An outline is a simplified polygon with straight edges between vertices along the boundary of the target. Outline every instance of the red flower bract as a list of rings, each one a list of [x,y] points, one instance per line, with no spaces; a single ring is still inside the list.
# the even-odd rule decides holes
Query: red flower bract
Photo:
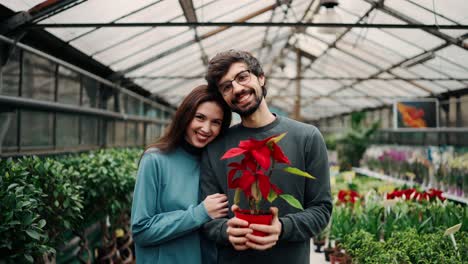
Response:
[[[230,149],[223,154],[221,160],[237,157],[243,155],[244,157],[238,162],[229,163],[227,166],[231,168],[228,173],[228,187],[236,189],[235,203],[238,203],[240,199],[238,193],[240,189],[248,200],[251,211],[258,212],[260,201],[265,200],[271,203],[278,197],[280,197],[293,206],[299,209],[303,210],[301,203],[296,199],[290,195],[283,195],[283,191],[277,186],[271,183],[271,177],[276,163],[290,164],[289,160],[277,143],[284,137],[286,133],[275,135],[262,140],[250,139],[240,141],[238,146]],[[297,168],[286,167],[283,171],[308,178],[315,179],[312,175]]]

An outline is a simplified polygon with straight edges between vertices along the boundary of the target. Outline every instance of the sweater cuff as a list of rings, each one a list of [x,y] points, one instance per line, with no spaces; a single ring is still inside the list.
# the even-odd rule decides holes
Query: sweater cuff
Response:
[[[281,232],[279,238],[280,241],[287,240],[288,240],[291,235],[293,227],[293,224],[291,219],[287,217],[280,217],[279,220],[282,224],[282,227]]]
[[[210,216],[209,216],[204,204],[204,202],[201,202],[199,205],[194,208],[194,217],[202,224],[212,219],[211,218]]]
[[[227,232],[227,220],[222,224],[221,229],[221,230],[219,238],[220,241],[216,241],[220,244],[228,245],[230,244]]]

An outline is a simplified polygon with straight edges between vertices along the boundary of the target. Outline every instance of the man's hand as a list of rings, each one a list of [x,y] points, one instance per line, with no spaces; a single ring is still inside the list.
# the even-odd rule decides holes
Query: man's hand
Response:
[[[249,248],[260,250],[266,250],[273,247],[277,242],[281,233],[282,227],[281,223],[278,217],[278,208],[274,207],[270,207],[270,210],[273,215],[273,217],[271,225],[251,224],[249,227],[250,229],[264,232],[267,235],[263,237],[259,236],[256,236],[250,233],[246,234],[246,238],[249,240],[244,244]]]
[[[248,222],[235,217],[232,218],[227,221],[227,231],[229,242],[233,245],[234,249],[238,250],[239,251],[245,250],[249,248],[246,244],[248,240],[245,235],[252,233],[253,231],[252,229],[248,228]],[[239,210],[239,208],[237,205],[233,205],[231,208],[232,212]]]

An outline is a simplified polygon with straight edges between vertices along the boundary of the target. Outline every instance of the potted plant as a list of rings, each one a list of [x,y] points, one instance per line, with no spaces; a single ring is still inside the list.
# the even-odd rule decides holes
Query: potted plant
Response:
[[[290,205],[296,208],[303,210],[301,203],[291,195],[283,194],[282,190],[270,181],[274,168],[277,163],[290,164],[289,160],[277,143],[287,134],[283,133],[281,134],[272,136],[262,140],[258,140],[252,139],[240,141],[238,147],[229,149],[221,158],[221,160],[232,158],[242,155],[245,157],[239,162],[233,162],[227,165],[232,168],[228,174],[228,187],[235,189],[234,203],[239,204],[241,191],[243,192],[249,204],[249,209],[243,209],[235,212],[236,217],[247,221],[251,223],[270,224],[272,219],[270,212],[264,212],[260,210],[260,203],[263,199],[271,203],[279,197],[283,199]],[[309,178],[315,179],[312,175],[299,169],[291,167],[287,167],[282,170],[290,173]],[[255,231],[253,235],[261,235],[264,233]],[[239,172],[241,176],[235,177]]]

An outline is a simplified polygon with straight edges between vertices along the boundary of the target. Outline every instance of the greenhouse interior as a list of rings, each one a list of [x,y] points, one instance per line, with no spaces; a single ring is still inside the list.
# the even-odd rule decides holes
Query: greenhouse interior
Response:
[[[210,60],[219,53],[230,50],[247,51],[260,61],[269,92],[263,99],[272,113],[314,126],[321,132],[328,154],[329,178],[333,208],[327,226],[310,236],[310,263],[468,263],[468,43],[468,2],[463,0],[180,0],[0,0],[0,263],[139,263],[132,228],[131,212],[139,165],[146,147],[160,139],[169,127],[182,102],[196,86],[208,83],[205,77]],[[232,125],[241,123],[243,117],[233,112]],[[242,85],[237,75],[230,84]]]

